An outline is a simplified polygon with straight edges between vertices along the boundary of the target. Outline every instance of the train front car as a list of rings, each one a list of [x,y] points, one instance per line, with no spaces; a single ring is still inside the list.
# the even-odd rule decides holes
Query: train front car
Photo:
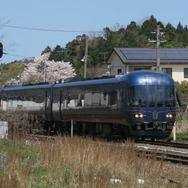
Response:
[[[175,88],[175,84],[172,78],[168,75],[164,73],[157,71],[137,71],[130,73],[126,80],[126,91],[125,96],[126,94],[125,100],[126,110],[125,114],[130,124],[130,129],[131,133],[134,137],[143,138],[152,138],[150,139],[159,138],[168,138],[171,133],[174,124],[176,113],[176,103]]]

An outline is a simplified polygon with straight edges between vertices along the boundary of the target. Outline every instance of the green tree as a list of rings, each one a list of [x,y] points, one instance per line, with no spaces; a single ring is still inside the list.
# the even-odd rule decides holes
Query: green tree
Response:
[[[43,54],[52,52],[51,48],[52,47],[48,46],[42,51],[41,55],[43,55]]]
[[[156,30],[157,26],[157,22],[156,18],[153,17],[155,16],[151,16],[150,19],[147,20],[143,22],[142,26],[141,27],[141,34],[143,34],[149,38],[153,38],[153,34],[151,32],[157,31]]]
[[[182,33],[184,29],[183,30],[183,26],[180,21],[177,26],[176,32],[180,34]]]
[[[168,43],[170,43],[176,39],[176,30],[169,22],[164,29],[165,33],[165,37]]]
[[[64,60],[63,49],[60,45],[57,45],[50,54],[49,59],[49,60],[60,61]]]
[[[1,87],[6,84],[9,80],[13,79],[17,80],[18,79],[20,74],[23,70],[25,66],[25,62],[27,62],[27,60],[25,61],[15,61],[11,63],[7,64],[1,64],[0,69],[1,74],[0,75],[0,85]]]
[[[188,48],[188,33],[187,29],[184,29],[183,33],[182,34],[181,40],[183,44],[183,47]]]
[[[135,21],[131,21],[130,24],[128,24],[126,29],[132,31],[138,31],[139,33],[140,29],[140,26],[137,25]]]

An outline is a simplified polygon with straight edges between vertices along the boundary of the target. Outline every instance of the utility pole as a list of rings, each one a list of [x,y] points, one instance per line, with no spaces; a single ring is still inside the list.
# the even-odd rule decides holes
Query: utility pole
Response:
[[[157,47],[156,51],[157,61],[156,70],[158,70],[159,72],[160,68],[160,29],[159,25],[157,25],[157,29],[156,42]]]
[[[157,61],[156,66],[156,70],[158,70],[159,72],[160,68],[160,43],[162,42],[166,42],[166,40],[162,41],[159,39],[163,36],[164,32],[160,32],[160,27],[161,26],[157,25],[157,29],[156,32],[152,32],[150,33],[156,34],[156,40],[150,40],[149,38],[149,42],[157,43],[156,44],[156,57]]]
[[[44,82],[46,82],[46,63],[44,63]]]
[[[85,43],[86,41],[85,46],[85,51],[84,64],[84,78],[88,77],[87,76],[87,63],[88,49],[88,36],[85,37]]]
[[[3,45],[0,41],[0,59],[3,55]]]
[[[44,62],[41,63],[42,67],[43,78],[43,82],[46,82],[46,63]]]

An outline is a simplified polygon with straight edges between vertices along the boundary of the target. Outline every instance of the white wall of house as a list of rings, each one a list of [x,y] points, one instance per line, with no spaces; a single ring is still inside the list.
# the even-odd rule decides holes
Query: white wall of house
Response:
[[[116,55],[117,56],[113,56],[113,57],[109,63],[111,65],[110,68],[110,74],[113,75],[117,75],[118,74],[118,70],[122,69],[121,70],[121,74],[125,74],[126,73],[126,69],[125,64],[123,64],[119,57]]]
[[[150,65],[139,65],[130,66],[132,65],[127,66],[124,64],[122,64],[122,62],[116,55],[116,59],[115,57],[113,62],[112,60],[110,71],[111,75],[117,75],[118,73],[118,69],[120,69],[122,70],[121,73],[124,74],[128,72],[130,72],[134,71],[135,68],[140,68],[142,67],[146,69],[152,69],[152,66]],[[160,70],[162,70],[162,68],[172,68],[172,78],[176,81],[180,82],[184,81],[188,81],[188,78],[184,78],[184,68],[188,68],[188,65],[182,64],[175,65],[171,64],[166,65],[162,64],[164,65],[160,65]]]
[[[160,66],[160,70],[162,70],[162,68],[172,68],[172,78],[176,81],[180,82],[184,81],[188,81],[188,78],[184,78],[184,68],[188,68],[188,65],[182,64],[175,65],[171,64],[167,65],[162,65]]]
[[[123,74],[134,71],[136,69],[142,68],[147,69],[152,69],[153,65],[154,64],[145,63],[147,64],[129,64],[127,65],[123,63],[121,58],[115,53],[113,52],[108,60],[108,62],[110,65],[110,74],[112,75]],[[188,81],[188,78],[184,78],[184,68],[188,68],[188,64],[173,64],[169,63],[167,64],[161,64],[160,66],[160,70],[162,70],[162,68],[171,68],[172,70],[172,78],[176,81],[180,82],[184,81]],[[120,71],[121,69],[121,73]]]

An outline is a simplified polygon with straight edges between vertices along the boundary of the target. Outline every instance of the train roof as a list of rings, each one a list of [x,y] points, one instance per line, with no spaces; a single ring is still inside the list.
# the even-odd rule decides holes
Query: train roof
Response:
[[[118,77],[112,76],[107,77],[107,76],[101,78],[87,79],[88,80],[84,79],[78,80],[80,79],[74,79],[70,78],[65,81],[64,83],[48,84],[49,83],[30,84],[24,85],[20,84],[8,85],[1,89],[1,91],[21,90],[32,89],[49,89],[53,87],[56,88],[62,87],[81,86],[93,85],[110,84],[114,84],[120,82],[127,81],[127,83],[131,84],[135,85],[134,84],[138,83],[138,79],[142,78],[151,77],[154,79],[157,77],[163,79],[165,76],[165,81],[167,81],[172,84],[174,82],[172,78],[168,75],[164,73],[159,71],[145,70],[139,70],[141,71],[136,71],[128,73]]]
[[[138,84],[138,80],[144,79],[147,77],[149,78],[150,76],[150,80],[152,77],[154,81],[157,77],[157,80],[164,81],[166,81],[167,84],[173,84],[174,82],[171,76],[167,74],[160,71],[146,70],[141,70],[137,71],[134,71],[123,75],[118,77],[110,77],[107,79],[99,79],[80,81],[74,82],[62,83],[54,85],[54,87],[64,87],[79,86],[90,85],[105,84],[109,84],[121,82],[127,81],[126,82],[135,85],[133,84]]]
[[[142,71],[137,71],[131,72],[127,78],[126,77],[126,81],[129,86],[145,84],[147,82],[150,86],[150,84],[159,85],[161,84],[166,85],[175,85],[173,78],[169,75],[163,72],[159,71],[145,70],[140,70]]]
[[[11,91],[20,90],[35,89],[46,89],[44,88],[48,89],[51,88],[53,84],[45,83],[40,83],[36,84],[24,84],[26,85],[22,84],[15,84],[5,85],[2,89],[1,87],[1,91]]]
[[[83,79],[75,81],[75,79],[70,78],[66,80],[67,81],[63,83],[47,84],[48,83],[40,84],[42,83],[34,84],[16,84],[6,85],[0,90],[3,91],[13,91],[20,90],[37,89],[49,89],[53,87],[57,88],[60,87],[68,87],[75,86],[88,85],[92,85],[112,83],[117,83],[119,80],[119,78],[114,76],[105,76],[101,78],[97,78],[91,79],[92,78]]]
[[[122,76],[118,77],[111,77],[103,79],[90,79],[81,81],[71,82],[67,82],[56,84],[55,83],[54,87],[64,87],[79,86],[91,85],[106,84],[115,83],[119,82],[119,81]]]

